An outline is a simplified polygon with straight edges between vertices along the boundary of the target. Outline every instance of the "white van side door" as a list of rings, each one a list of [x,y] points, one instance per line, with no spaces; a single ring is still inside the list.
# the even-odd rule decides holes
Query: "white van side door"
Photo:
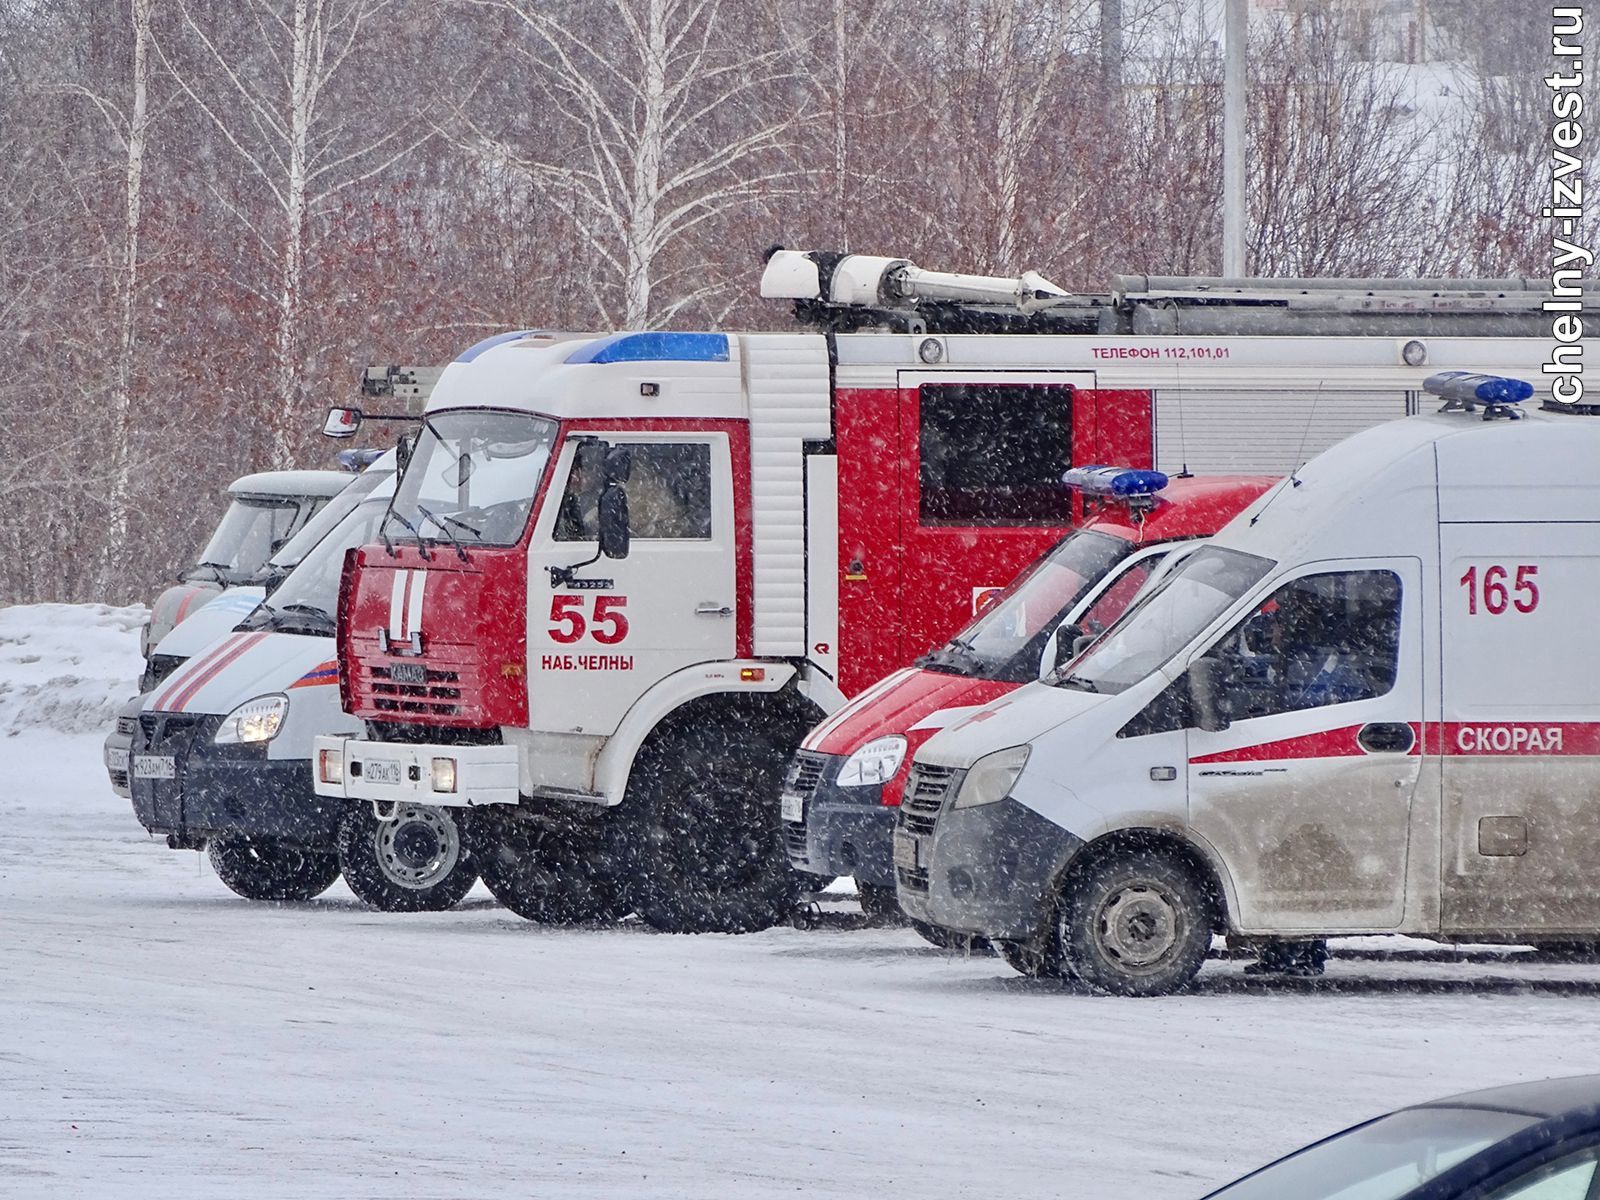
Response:
[[[1186,739],[1190,825],[1222,858],[1236,888],[1240,931],[1263,934],[1381,931],[1399,928],[1405,915],[1409,825],[1421,765],[1424,654],[1421,562],[1411,558],[1325,561],[1304,566],[1204,652],[1214,663],[1222,712],[1231,723],[1217,732],[1190,728]]]
[[[1571,519],[1547,522],[1444,523],[1440,526],[1443,652],[1441,863],[1441,920],[1445,933],[1524,936],[1544,934],[1555,940],[1592,940],[1600,930],[1600,889],[1594,877],[1600,854],[1600,641],[1593,615],[1600,590],[1600,522]]]

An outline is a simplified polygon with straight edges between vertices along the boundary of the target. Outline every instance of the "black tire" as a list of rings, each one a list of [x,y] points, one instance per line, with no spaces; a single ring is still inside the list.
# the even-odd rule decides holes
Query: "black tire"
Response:
[[[870,884],[857,879],[858,899],[863,914],[876,924],[903,924],[906,919],[899,905],[895,887]]]
[[[451,809],[397,802],[395,820],[379,822],[369,803],[351,805],[341,821],[337,854],[347,885],[369,907],[388,912],[440,911],[453,907],[467,894],[478,876],[466,844],[458,814]]]
[[[305,849],[285,842],[228,837],[211,838],[208,847],[208,857],[219,879],[233,892],[246,899],[265,901],[305,901],[324,893],[340,876],[340,864],[336,852]]]
[[[1178,991],[1191,983],[1205,959],[1211,943],[1214,915],[1211,901],[1189,864],[1178,856],[1158,849],[1108,853],[1094,858],[1069,875],[1056,924],[1057,949],[1063,969],[1099,992],[1128,996],[1156,996]]]
[[[750,724],[732,712],[719,720],[670,732],[646,747],[633,768],[622,812],[614,814],[627,843],[624,853],[632,867],[635,908],[650,926],[666,932],[752,932],[770,927],[790,917],[809,878],[790,866],[780,826],[779,801],[782,781],[792,749],[790,740]]]
[[[598,869],[595,839],[526,819],[478,813],[472,836],[474,861],[487,888],[503,906],[522,918],[547,925],[613,920],[625,914],[619,879]]]
[[[1035,979],[1063,977],[1066,973],[1061,962],[1052,945],[1042,945],[1037,941],[1029,942],[999,941],[993,944],[995,950],[1005,963],[1022,976]]]

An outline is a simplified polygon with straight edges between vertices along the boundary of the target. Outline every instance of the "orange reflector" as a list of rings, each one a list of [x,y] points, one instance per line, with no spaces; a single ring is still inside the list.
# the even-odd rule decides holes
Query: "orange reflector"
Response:
[[[763,668],[740,668],[740,680],[744,682],[761,682],[765,680],[766,673]]]

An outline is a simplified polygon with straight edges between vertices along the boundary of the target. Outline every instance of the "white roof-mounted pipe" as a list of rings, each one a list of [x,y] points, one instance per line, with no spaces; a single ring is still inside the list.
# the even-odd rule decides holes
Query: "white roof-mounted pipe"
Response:
[[[1080,299],[1030,270],[1017,277],[986,276],[923,270],[906,259],[864,255],[829,256],[779,249],[768,258],[759,292],[765,298],[805,300],[847,307],[872,308],[912,307],[920,303],[956,303],[1008,307],[1027,315]]]

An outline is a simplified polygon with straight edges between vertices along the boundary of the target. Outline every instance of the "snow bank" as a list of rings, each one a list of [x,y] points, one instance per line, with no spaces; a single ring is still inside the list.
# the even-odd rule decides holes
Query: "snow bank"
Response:
[[[99,732],[112,725],[118,708],[134,693],[142,665],[138,647],[138,631],[149,615],[145,606],[41,604],[0,607],[0,736],[13,736],[24,730],[41,728],[67,733]]]

